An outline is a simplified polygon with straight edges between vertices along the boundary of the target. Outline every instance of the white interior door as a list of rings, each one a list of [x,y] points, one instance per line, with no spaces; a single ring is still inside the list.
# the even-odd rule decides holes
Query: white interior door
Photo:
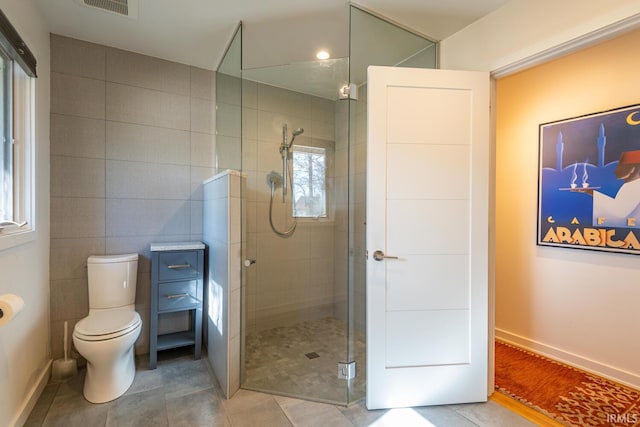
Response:
[[[367,408],[372,409],[487,401],[488,325],[488,203],[489,73],[383,67],[368,67],[367,205]]]

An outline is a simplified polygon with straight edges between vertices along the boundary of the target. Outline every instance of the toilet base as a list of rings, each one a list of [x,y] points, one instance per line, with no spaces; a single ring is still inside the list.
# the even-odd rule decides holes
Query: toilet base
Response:
[[[83,392],[85,399],[92,403],[105,403],[116,399],[124,394],[130,387],[135,377],[134,347],[130,347],[119,359],[116,363],[108,364],[103,364],[99,367],[94,365],[88,360]]]

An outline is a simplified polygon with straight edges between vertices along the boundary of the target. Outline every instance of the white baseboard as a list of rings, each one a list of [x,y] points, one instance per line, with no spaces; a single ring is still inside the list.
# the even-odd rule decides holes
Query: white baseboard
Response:
[[[495,338],[557,361],[611,380],[618,383],[640,390],[640,375],[617,368],[558,348],[497,328],[495,328]]]
[[[29,391],[29,392],[23,401],[21,406],[14,418],[10,423],[11,427],[19,426],[23,426],[31,413],[49,380],[51,374],[52,360],[49,360],[45,367],[41,371],[36,382]]]

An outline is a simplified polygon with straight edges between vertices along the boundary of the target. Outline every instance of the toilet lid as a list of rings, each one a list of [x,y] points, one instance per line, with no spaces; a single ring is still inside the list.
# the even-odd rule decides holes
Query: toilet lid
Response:
[[[74,329],[74,334],[89,337],[100,339],[108,335],[111,337],[122,335],[137,327],[141,322],[140,316],[136,311],[129,309],[117,309],[113,310],[99,311],[91,314],[78,322]]]

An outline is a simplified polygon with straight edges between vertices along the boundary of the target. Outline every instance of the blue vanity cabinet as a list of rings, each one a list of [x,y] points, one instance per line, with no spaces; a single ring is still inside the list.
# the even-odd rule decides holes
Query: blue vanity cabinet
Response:
[[[152,243],[150,247],[151,253],[151,283],[149,332],[150,336],[149,369],[155,369],[157,365],[157,351],[190,345],[194,345],[194,358],[199,359],[201,355],[202,333],[204,259],[204,251],[205,245],[201,242],[174,242],[170,243]],[[173,333],[159,334],[158,327],[158,322],[163,313],[190,311],[190,317],[191,325],[189,330]]]

